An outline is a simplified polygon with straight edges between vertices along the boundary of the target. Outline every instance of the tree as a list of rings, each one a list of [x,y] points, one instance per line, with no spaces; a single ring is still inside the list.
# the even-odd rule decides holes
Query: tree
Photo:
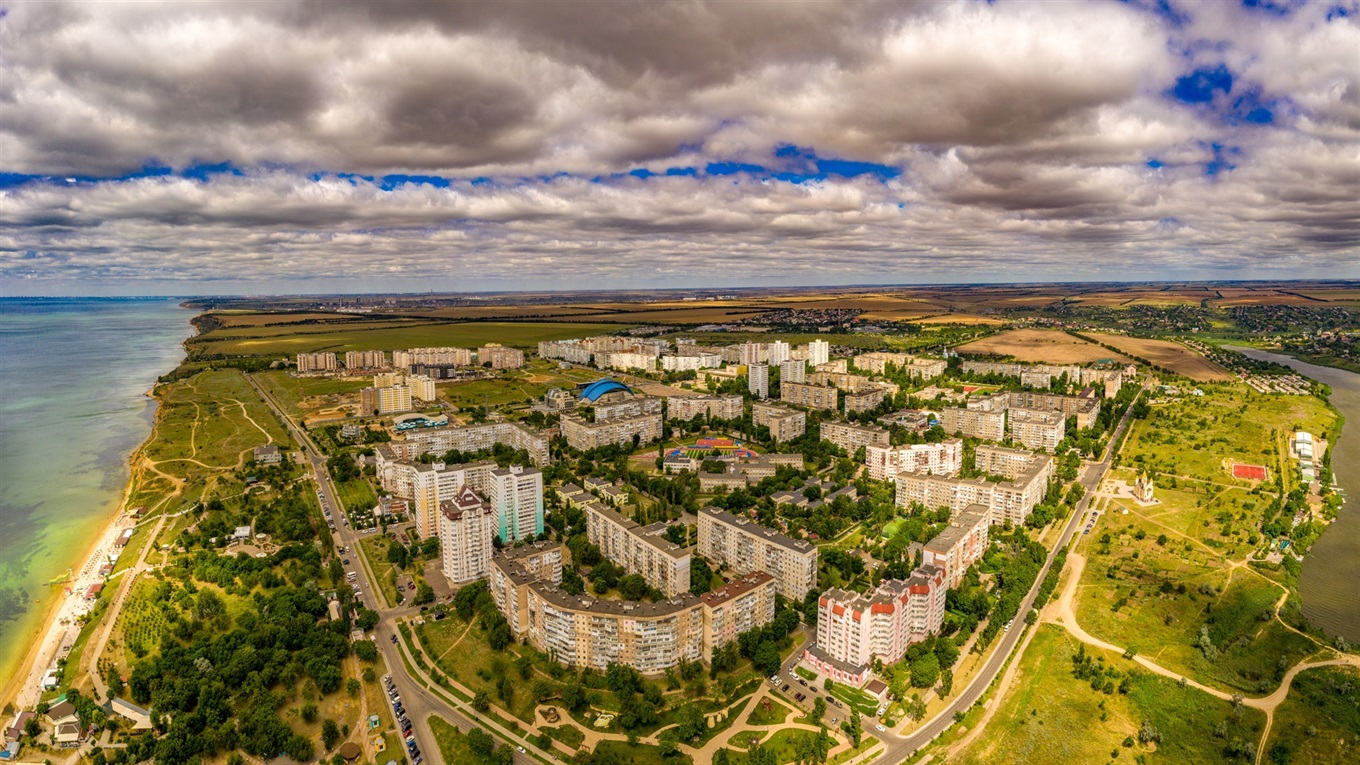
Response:
[[[698,555],[692,555],[691,560],[691,583],[690,590],[692,594],[701,595],[710,591],[712,578],[712,572],[706,561]]]
[[[938,657],[934,652],[929,652],[911,662],[910,666],[913,686],[919,688],[930,688],[939,680],[940,668]]]
[[[632,574],[621,577],[618,581],[618,586],[620,593],[625,600],[636,601],[641,600],[647,591],[647,584],[645,580],[641,575],[635,574]]]
[[[777,646],[774,642],[766,640],[760,643],[752,658],[753,665],[762,676],[770,676],[776,674],[782,664]]]
[[[485,714],[490,710],[490,699],[488,694],[484,691],[480,691],[475,694],[472,705],[477,712]]]
[[[363,607],[359,612],[357,623],[358,627],[365,632],[372,631],[379,621],[380,617],[377,612]]]
[[[858,713],[852,711],[841,724],[841,728],[851,740],[853,747],[857,748],[860,743],[862,735],[862,726]]]
[[[825,698],[819,695],[815,698],[812,716],[814,723],[819,722],[825,714],[827,705]]]
[[[427,604],[433,602],[435,597],[433,589],[427,582],[421,581],[418,585],[416,595],[414,601],[415,605]]]
[[[356,656],[362,661],[369,663],[376,662],[378,657],[378,651],[373,641],[365,640],[353,642],[353,649]]]
[[[319,711],[318,706],[313,702],[307,702],[300,708],[300,714],[303,720],[308,723],[311,723],[315,721]]]
[[[495,746],[495,742],[491,735],[479,728],[474,728],[469,730],[466,736],[468,746],[471,752],[480,759],[487,760],[492,754]]]
[[[358,679],[354,678],[349,678],[346,682],[347,693],[352,697],[357,697],[362,689],[361,685]]]
[[[941,676],[939,694],[942,698],[948,697],[952,693],[953,673],[951,669],[946,669],[941,672]]]
[[[328,751],[334,749],[335,745],[339,742],[341,735],[339,728],[335,721],[329,718],[325,718],[322,724],[322,740],[324,748]]]

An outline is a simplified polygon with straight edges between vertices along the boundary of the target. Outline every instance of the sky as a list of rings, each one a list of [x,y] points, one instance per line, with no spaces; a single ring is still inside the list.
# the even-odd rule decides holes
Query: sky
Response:
[[[0,295],[243,294],[727,286],[1360,277],[1360,0],[996,2],[499,0],[494,2],[88,2],[0,0]]]

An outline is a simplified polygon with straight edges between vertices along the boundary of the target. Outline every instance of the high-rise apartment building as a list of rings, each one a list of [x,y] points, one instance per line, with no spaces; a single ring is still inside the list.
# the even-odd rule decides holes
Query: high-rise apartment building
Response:
[[[808,343],[808,363],[815,368],[820,365],[828,363],[829,359],[829,342],[818,339]]]
[[[1015,478],[1006,482],[996,483],[981,477],[965,479],[931,475],[900,473],[896,482],[896,505],[907,508],[914,502],[929,508],[947,507],[956,512],[975,504],[986,506],[991,513],[990,520],[993,525],[1011,524],[1017,526],[1024,523],[1036,505],[1043,500],[1054,472],[1053,457],[1043,454]]]
[[[963,442],[957,438],[947,438],[944,442],[895,446],[870,445],[866,449],[866,462],[868,475],[874,479],[895,482],[899,473],[924,473],[951,476],[957,474],[962,469]]]
[[[667,418],[674,421],[688,421],[699,415],[707,414],[711,418],[725,420],[739,419],[744,414],[744,398],[739,395],[714,395],[710,396],[672,396],[667,398]]]
[[[1008,410],[1008,425],[1011,438],[1029,449],[1053,451],[1064,438],[1066,419],[1061,412],[1013,408]]]
[[[763,570],[779,581],[780,594],[792,600],[801,601],[809,590],[816,587],[818,548],[807,540],[796,540],[778,532],[714,507],[700,509],[698,528],[698,552],[718,565],[726,565],[741,575]]]
[[[643,526],[596,501],[589,501],[584,506],[589,541],[600,549],[603,555],[632,574],[641,575],[651,587],[658,589],[668,598],[690,590],[691,551],[671,542],[664,536],[667,524],[663,522]]]
[[[517,466],[491,471],[489,497],[497,516],[498,534],[503,542],[510,544],[535,537],[544,531],[543,476],[537,469]]]
[[[523,353],[520,349],[505,347],[493,342],[479,348],[477,352],[477,363],[484,366],[489,363],[491,369],[513,369],[523,367],[525,362]]]
[[[454,347],[430,347],[393,351],[393,366],[399,370],[408,371],[410,367],[418,365],[435,366],[470,366],[472,362],[472,353],[470,349]]]
[[[737,578],[721,587],[699,596],[704,612],[704,624],[703,644],[705,648],[705,658],[711,658],[712,648],[719,648],[736,639],[739,635],[773,621],[778,583],[771,575],[763,571],[756,571]]]
[[[825,421],[820,424],[820,439],[833,443],[852,456],[860,447],[888,447],[890,443],[890,433],[885,429],[875,426],[858,425],[854,423],[833,421]]]
[[[420,429],[408,432],[404,440],[391,442],[389,446],[400,451],[403,459],[415,460],[424,453],[440,456],[450,451],[475,452],[490,449],[497,444],[503,444],[513,449],[527,451],[531,462],[538,467],[549,463],[549,439],[546,433],[515,422],[496,422],[468,426]]]
[[[317,372],[332,372],[337,371],[337,358],[335,353],[298,353],[296,357],[296,365],[298,373]]]
[[[777,404],[757,401],[752,403],[752,419],[755,426],[763,426],[768,428],[774,442],[786,442],[797,438],[806,432],[806,413]]]
[[[452,498],[441,500],[439,507],[439,537],[443,571],[450,582],[455,586],[488,576],[496,524],[496,517],[491,505],[476,494],[469,485],[464,485]]]
[[[378,349],[369,351],[347,351],[345,355],[345,367],[350,370],[361,369],[385,368],[387,364],[386,354]]]
[[[771,343],[767,346],[767,363],[772,366],[777,366],[790,359],[791,348],[788,342],[776,340]]]
[[[784,361],[779,364],[781,386],[785,382],[792,383],[806,383],[806,362],[801,360],[790,359]]]
[[[414,375],[407,378],[407,384],[410,389],[412,398],[424,402],[431,402],[437,400],[437,391],[435,382],[432,378],[421,375]]]
[[[748,389],[751,394],[761,399],[767,399],[769,396],[769,368],[767,364],[748,364]]]
[[[980,505],[971,505],[951,516],[950,525],[922,546],[923,562],[944,569],[948,588],[956,588],[961,584],[968,567],[985,554],[989,544],[990,512],[987,507]]]
[[[804,407],[834,411],[838,409],[838,391],[835,387],[781,382],[780,390],[782,402]]]

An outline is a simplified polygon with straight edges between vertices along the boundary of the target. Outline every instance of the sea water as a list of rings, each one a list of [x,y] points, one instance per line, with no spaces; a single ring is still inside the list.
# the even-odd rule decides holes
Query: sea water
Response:
[[[10,680],[31,644],[40,637],[42,615],[61,590],[47,583],[84,563],[82,559],[120,504],[129,474],[129,456],[150,435],[156,403],[147,395],[159,376],[172,370],[183,357],[182,343],[192,332],[192,313],[169,299],[50,299],[0,298],[0,480],[0,687]]]

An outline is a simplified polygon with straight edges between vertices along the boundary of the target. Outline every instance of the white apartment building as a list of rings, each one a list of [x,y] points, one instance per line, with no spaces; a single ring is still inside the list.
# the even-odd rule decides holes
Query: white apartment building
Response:
[[[650,443],[662,436],[662,414],[656,413],[591,422],[576,414],[563,414],[560,423],[561,432],[569,446],[583,451],[612,444],[631,445],[635,440],[639,445]]]
[[[848,454],[852,455],[861,447],[877,446],[887,448],[890,443],[890,433],[885,429],[874,426],[859,425],[854,423],[830,421],[823,421],[820,426],[820,438],[841,448]]]
[[[911,645],[939,632],[944,617],[947,586],[944,569],[931,565],[921,565],[905,580],[885,580],[868,596],[836,588],[828,590],[819,598],[816,646],[805,650],[805,659],[820,672],[838,681],[860,686],[869,678],[871,661],[876,658],[887,664],[898,662]]]
[[[490,504],[479,497],[470,486],[464,485],[453,498],[441,500],[438,533],[444,574],[454,586],[489,576],[496,523],[495,513]]]
[[[703,357],[697,356],[668,355],[661,357],[660,361],[662,370],[667,372],[688,371],[696,371],[705,366]]]
[[[711,396],[673,396],[667,398],[667,419],[679,421],[688,421],[701,414],[706,414],[713,419],[734,420],[740,418],[744,412],[744,398],[739,395],[715,395]]]
[[[577,340],[565,340],[561,341],[539,341],[538,346],[538,354],[541,358],[550,359],[558,359],[576,364],[587,365],[591,363],[592,351]]]
[[[629,370],[634,369],[648,371],[655,371],[657,362],[656,357],[649,353],[627,352],[614,352],[607,354],[609,368],[619,370]]]
[[[544,531],[543,475],[537,469],[518,466],[491,470],[489,497],[497,515],[498,535],[504,543],[509,544],[536,537]]]
[[[1009,523],[1017,526],[1024,523],[1035,506],[1043,500],[1054,471],[1053,457],[1043,454],[1012,481],[995,483],[980,477],[968,479],[929,475],[901,473],[896,482],[896,505],[906,508],[915,502],[929,508],[947,507],[956,512],[975,504],[986,506],[991,514],[990,520],[994,526]]]
[[[444,366],[470,366],[472,362],[472,353],[470,349],[454,347],[430,347],[393,351],[393,366],[399,369],[406,369],[415,365]]]
[[[298,353],[296,357],[296,365],[298,373],[317,372],[332,372],[337,371],[337,356],[333,353]]]
[[[764,344],[752,342],[747,342],[737,346],[738,350],[738,354],[737,363],[747,366],[755,364],[765,363],[768,357],[768,351]]]
[[[807,361],[815,368],[820,365],[828,363],[829,359],[829,343],[819,339],[810,342],[807,347]]]
[[[790,359],[784,361],[779,364],[781,386],[785,382],[792,383],[806,383],[806,362],[801,360]]]
[[[886,352],[870,352],[854,357],[852,363],[854,367],[875,374],[885,374],[889,364],[907,373],[910,378],[931,379],[944,373],[947,367],[947,362],[941,359],[933,359],[914,356],[910,354]]]
[[[413,375],[407,379],[407,384],[410,389],[412,398],[424,402],[431,402],[437,400],[437,394],[436,383],[432,378],[422,375]]]
[[[944,570],[948,588],[957,588],[961,583],[968,568],[984,555],[989,545],[990,512],[987,507],[980,505],[971,505],[952,515],[949,526],[922,546],[923,563],[938,566]]]
[[[1066,419],[1061,412],[1011,408],[1008,412],[1007,418],[1011,438],[1030,449],[1053,451],[1064,436]]]
[[[1017,479],[1033,465],[1047,457],[1027,450],[983,444],[975,449],[975,468],[985,474],[999,476],[1012,480]]]
[[[598,502],[591,501],[584,504],[589,541],[600,549],[604,556],[630,573],[641,575],[651,587],[658,589],[668,598],[690,590],[691,553],[689,549],[674,544],[663,536],[667,526],[664,522],[642,526]]]
[[[772,366],[777,366],[790,359],[791,350],[790,346],[787,342],[776,340],[767,345],[767,363]]]
[[[452,450],[464,452],[476,452],[491,448],[497,444],[504,444],[513,449],[527,451],[531,462],[538,467],[549,463],[549,438],[545,433],[514,422],[497,422],[469,426],[422,429],[408,432],[405,440],[390,442],[390,446],[400,450],[402,459],[414,460],[424,453],[441,456]]]
[[[758,570],[767,572],[778,580],[780,593],[788,599],[800,601],[816,586],[818,548],[808,541],[795,539],[714,507],[705,507],[698,513],[698,552],[717,565],[725,565],[740,574],[747,574]]]
[[[748,365],[748,389],[751,394],[761,399],[767,399],[769,395],[769,368],[767,364],[756,363]]]
[[[402,460],[387,464],[385,456],[380,462],[378,474],[381,487],[398,498],[409,500],[418,535],[423,539],[438,534],[438,514],[441,502],[455,498],[464,486],[469,486],[483,496],[487,496],[490,490],[490,475],[496,464],[488,462],[448,465],[442,462],[423,463]],[[383,455],[391,453],[388,449]]]
[[[962,469],[963,441],[957,438],[949,438],[939,443],[932,443],[896,446],[866,446],[866,462],[868,475],[874,479],[895,482],[899,473],[927,473],[937,475],[955,475]]]
[[[514,369],[524,366],[525,361],[523,352],[519,349],[506,347],[493,343],[489,343],[479,348],[477,352],[477,358],[478,364],[483,365],[490,363],[490,369]]]

